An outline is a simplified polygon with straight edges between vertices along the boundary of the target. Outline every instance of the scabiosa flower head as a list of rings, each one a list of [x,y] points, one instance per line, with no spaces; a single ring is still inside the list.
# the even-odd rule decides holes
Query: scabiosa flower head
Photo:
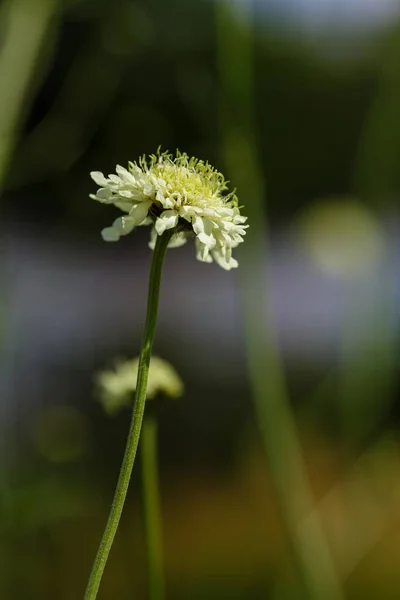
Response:
[[[136,388],[139,363],[139,358],[129,360],[121,360],[117,361],[113,370],[102,371],[96,374],[95,381],[98,391],[100,401],[105,411],[109,414],[115,414],[124,406],[129,405],[132,400]],[[176,371],[169,362],[156,356],[152,356],[150,363],[146,395],[147,399],[152,399],[159,395],[171,398],[177,398],[183,394],[184,390],[184,384]]]
[[[121,236],[130,233],[137,225],[152,225],[150,247],[154,248],[156,237],[168,229],[175,230],[168,247],[176,247],[185,243],[188,236],[194,233],[196,237],[197,259],[206,262],[215,261],[227,271],[239,265],[232,257],[232,249],[242,242],[245,233],[247,216],[241,216],[235,192],[228,192],[227,183],[222,174],[208,163],[179,152],[173,157],[169,152],[159,152],[147,158],[143,156],[138,162],[129,163],[128,170],[117,164],[116,173],[106,177],[100,172],[92,172],[91,177],[100,188],[90,197],[106,204],[113,204],[127,214],[116,219],[112,225],[102,231],[104,241],[117,241]]]

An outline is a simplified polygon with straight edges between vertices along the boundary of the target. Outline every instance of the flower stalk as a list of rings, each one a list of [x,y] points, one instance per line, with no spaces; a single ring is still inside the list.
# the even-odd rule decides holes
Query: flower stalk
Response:
[[[188,237],[195,237],[197,260],[209,263],[214,261],[226,271],[238,266],[237,260],[232,257],[232,250],[242,243],[247,227],[247,217],[241,214],[235,191],[229,192],[227,182],[222,174],[208,163],[178,151],[175,156],[159,150],[149,157],[143,156],[138,162],[130,162],[127,169],[117,164],[116,173],[105,177],[101,171],[91,171],[91,177],[100,188],[90,197],[104,204],[114,205],[125,214],[114,221],[111,227],[104,228],[101,235],[105,241],[115,242],[138,226],[152,225],[150,245],[154,252],[150,276],[147,314],[138,367],[138,375],[133,413],[126,449],[108,521],[95,560],[84,600],[95,600],[105,566],[119,524],[139,441],[146,398],[152,345],[156,322],[159,292],[163,260],[168,247],[178,247],[185,243]],[[100,379],[106,388],[114,388],[114,375],[107,374]],[[117,389],[122,390],[120,383],[117,374]],[[161,562],[157,562],[157,569],[161,569]]]
[[[157,236],[153,255],[149,280],[148,298],[146,318],[139,360],[138,377],[135,398],[131,422],[124,456],[108,520],[94,562],[85,594],[84,600],[95,600],[97,596],[103,574],[112,545],[115,537],[122,512],[137,451],[142,425],[146,399],[146,392],[150,360],[157,318],[159,295],[163,264],[167,248],[175,229],[168,229],[161,235]]]
[[[157,452],[157,436],[158,430],[156,417],[152,414],[146,414],[144,419],[141,440],[142,476],[143,501],[148,562],[148,572],[149,600],[164,600],[164,580],[163,557],[162,530],[161,505],[160,499],[158,469]]]

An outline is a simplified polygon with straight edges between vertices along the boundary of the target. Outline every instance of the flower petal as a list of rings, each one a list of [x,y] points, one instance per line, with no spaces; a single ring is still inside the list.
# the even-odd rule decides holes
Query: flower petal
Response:
[[[130,189],[126,190],[119,187],[118,192],[119,196],[120,196],[123,198],[131,199],[135,198],[136,194],[134,194]]]
[[[208,246],[200,242],[198,238],[196,238],[196,257],[198,261],[210,263],[212,262],[212,258],[210,254],[209,255],[209,250]]]
[[[134,219],[132,219],[128,216],[126,217],[119,217],[113,222],[112,229],[117,232],[118,232],[119,236],[126,235],[131,232],[135,225]]]
[[[112,226],[110,227],[105,228],[101,231],[101,235],[104,241],[109,242],[115,242],[119,240],[120,239],[120,235],[119,231]]]
[[[109,184],[106,178],[102,172],[97,171],[93,171],[89,173],[91,177],[99,187],[105,187]]]
[[[147,226],[152,224],[153,223],[153,219],[150,217],[148,216],[138,225],[143,226]]]
[[[212,252],[212,256],[216,263],[224,269],[227,270],[238,267],[238,262],[234,259],[231,256],[228,261],[227,259],[221,252],[214,250]]]
[[[176,248],[181,246],[185,244],[187,240],[187,234],[184,232],[178,232],[172,236],[170,241],[168,245],[168,248]]]
[[[157,233],[155,229],[155,227],[153,227],[150,234],[150,239],[149,244],[148,244],[150,249],[154,250],[157,237]]]
[[[170,198],[168,192],[165,188],[165,185],[161,185],[157,190],[156,196],[156,200],[161,203],[164,209],[172,209],[175,205],[175,204],[174,200]]]
[[[110,241],[114,242],[119,240],[121,236],[129,234],[138,224],[137,219],[133,216],[131,211],[131,214],[122,217],[118,217],[113,223],[111,227],[103,229],[101,233],[104,240],[110,242]],[[138,216],[141,218],[141,215]]]
[[[154,186],[150,183],[149,182],[145,182],[145,184],[143,188],[143,194],[146,196],[153,196],[155,189],[154,191]]]
[[[143,221],[147,218],[148,212],[151,206],[151,202],[150,201],[146,202],[141,202],[135,206],[132,207],[129,213],[129,217],[134,220],[134,226],[140,225]]]
[[[96,195],[96,199],[102,202],[112,202],[112,193],[111,189],[107,187],[108,188],[101,188],[97,191]]]
[[[181,217],[185,218],[186,220],[190,220],[191,218],[196,216],[199,213],[203,212],[202,209],[196,206],[185,205],[180,208],[179,212]]]
[[[136,181],[135,177],[125,168],[120,165],[117,165],[116,168],[117,175],[118,175],[120,179],[123,183],[128,184],[135,185]]]
[[[114,227],[119,229],[120,233],[120,235],[126,235],[128,234],[135,228],[136,224],[135,219],[129,216],[125,216],[117,219],[114,223]]]
[[[197,216],[193,218],[192,223],[193,229],[196,234],[199,241],[206,245],[210,249],[214,247],[216,243],[216,240],[213,234],[214,225],[207,219]]]
[[[173,210],[165,210],[156,221],[155,226],[156,231],[158,235],[162,235],[165,230],[175,227],[178,221],[178,214]]]
[[[132,202],[118,201],[114,203],[116,207],[123,211],[128,213],[131,211],[132,207]]]

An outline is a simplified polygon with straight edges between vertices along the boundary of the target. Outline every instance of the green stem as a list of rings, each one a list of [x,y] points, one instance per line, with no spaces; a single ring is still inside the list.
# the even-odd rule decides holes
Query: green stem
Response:
[[[162,539],[162,528],[158,474],[157,459],[157,422],[155,417],[147,415],[144,420],[141,441],[142,473],[143,473],[143,494],[145,517],[146,538],[148,555],[149,593],[149,600],[163,600],[164,596],[164,585]]]
[[[113,542],[118,526],[122,512],[137,451],[143,418],[145,405],[149,366],[157,316],[160,287],[163,263],[167,247],[174,230],[172,229],[166,231],[162,236],[158,236],[153,255],[149,281],[147,312],[139,360],[138,377],[135,398],[131,422],[124,456],[108,520],[97,553],[83,600],[95,600],[97,595],[104,570]]]

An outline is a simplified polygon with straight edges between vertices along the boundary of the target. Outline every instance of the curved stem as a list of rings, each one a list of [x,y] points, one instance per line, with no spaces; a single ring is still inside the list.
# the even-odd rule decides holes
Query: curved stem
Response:
[[[147,312],[139,360],[138,377],[134,404],[131,422],[124,456],[108,520],[97,553],[83,600],[95,600],[104,570],[118,526],[122,512],[137,451],[145,407],[148,373],[157,317],[159,294],[163,263],[167,247],[174,230],[172,229],[166,231],[162,236],[158,236],[153,255],[149,280]]]
[[[143,481],[143,500],[145,516],[146,541],[147,545],[148,563],[149,600],[163,600],[164,596],[164,587],[161,514],[157,459],[157,422],[154,416],[146,414],[143,424],[143,429],[141,439],[141,450]]]

